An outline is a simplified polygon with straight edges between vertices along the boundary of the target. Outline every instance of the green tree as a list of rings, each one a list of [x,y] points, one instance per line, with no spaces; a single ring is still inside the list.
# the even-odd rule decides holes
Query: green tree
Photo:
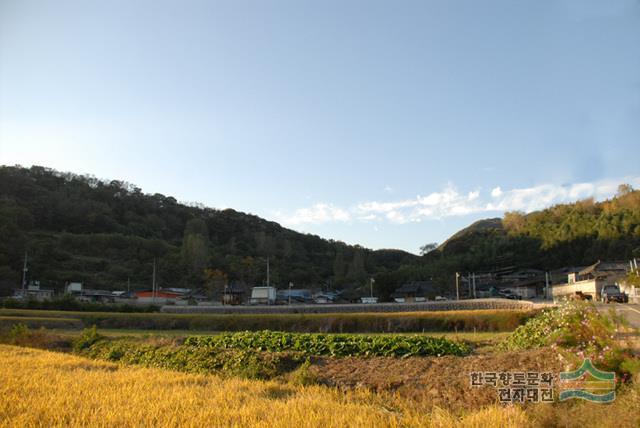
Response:
[[[420,247],[420,255],[425,255],[436,249],[438,246],[439,245],[435,242],[433,242],[424,245]]]
[[[196,218],[188,221],[186,225],[182,245],[181,253],[183,262],[187,269],[188,274],[192,280],[200,280],[205,267],[208,261],[209,249],[208,247],[209,243],[207,227],[205,223],[202,219]]]
[[[349,280],[354,281],[357,283],[362,283],[366,278],[365,261],[363,252],[361,248],[356,248],[353,254],[353,258],[348,268],[348,272],[347,276]]]
[[[517,233],[523,230],[526,224],[526,219],[524,213],[517,211],[509,211],[504,214],[503,223],[504,227],[508,232]]]

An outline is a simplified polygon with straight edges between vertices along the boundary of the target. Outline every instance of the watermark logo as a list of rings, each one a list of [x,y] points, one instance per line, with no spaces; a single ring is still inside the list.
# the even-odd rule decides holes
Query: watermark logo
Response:
[[[561,402],[572,398],[579,398],[598,403],[608,403],[615,400],[615,373],[602,371],[594,367],[590,359],[585,359],[579,369],[572,371],[562,372],[557,375],[551,372],[473,372],[469,374],[471,388],[490,386],[497,390],[499,401],[503,403],[531,402],[536,403],[553,403],[555,394]]]
[[[502,403],[522,403],[526,402],[543,403],[552,403],[554,400],[553,388],[554,378],[554,374],[549,372],[473,372],[470,375],[470,383],[473,388],[487,386],[491,386],[497,390],[499,401]]]
[[[559,400],[562,401],[574,398],[579,398],[593,402],[604,403],[608,403],[615,400],[615,373],[602,371],[594,367],[590,359],[585,359],[581,367],[574,371],[564,372],[560,373],[558,385],[559,389]]]

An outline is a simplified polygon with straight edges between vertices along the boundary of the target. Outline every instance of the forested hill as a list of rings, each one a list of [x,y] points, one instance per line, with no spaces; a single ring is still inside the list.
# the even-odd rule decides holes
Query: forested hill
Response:
[[[502,219],[481,220],[454,235],[426,258],[432,264],[441,260],[454,261],[460,270],[486,270],[508,266],[531,267],[550,269],[565,266],[591,264],[598,260],[627,260],[633,257],[640,257],[640,191],[634,190],[628,185],[620,185],[616,197],[599,203],[590,198],[568,204],[559,204],[543,210],[526,214],[519,212],[507,212]]]
[[[43,167],[24,168],[3,166],[0,170],[0,292],[5,294],[20,284],[25,250],[29,259],[28,278],[40,281],[50,287],[60,288],[68,281],[81,281],[94,288],[121,289],[130,281],[132,289],[150,287],[153,261],[157,260],[157,276],[160,286],[173,287],[206,285],[207,281],[234,281],[252,285],[264,283],[266,276],[266,259],[270,260],[271,283],[285,287],[291,280],[296,287],[328,285],[333,288],[355,287],[364,284],[371,275],[395,270],[401,265],[414,262],[418,257],[400,250],[383,250],[375,251],[289,230],[276,223],[230,209],[220,210],[181,204],[172,197],[159,194],[146,194],[133,185],[120,181],[105,181],[91,177],[59,172]]]
[[[353,289],[364,286],[371,276],[375,277],[376,294],[385,299],[404,281],[431,279],[444,291],[453,286],[454,272],[487,271],[509,267],[551,269],[564,266],[590,264],[598,260],[623,260],[640,256],[640,193],[623,184],[615,198],[602,202],[587,200],[558,205],[528,214],[511,212],[500,218],[481,220],[458,232],[436,249],[421,257],[397,250],[375,251],[293,231],[250,214],[181,204],[169,196],[144,194],[141,189],[121,181],[108,181],[42,168],[0,167],[0,294],[5,294],[20,284],[25,250],[29,256],[28,279],[40,280],[46,286],[60,289],[68,281],[81,281],[94,288],[123,289],[129,280],[133,289],[150,288],[153,260],[157,259],[157,276],[160,286],[218,288],[225,281],[251,285],[262,284],[266,279],[266,259],[270,260],[271,283],[284,288],[292,281],[296,287],[329,287],[335,289]]]
[[[489,272],[507,269],[532,268],[547,270],[568,266],[576,266],[592,264],[598,260],[625,261],[633,257],[640,257],[640,191],[634,191],[629,185],[620,185],[617,196],[610,200],[599,202],[589,199],[567,204],[559,204],[543,210],[526,214],[519,212],[509,212],[502,218],[480,220],[456,233],[441,245],[422,257],[420,263],[403,266],[395,272],[382,273],[375,278],[381,295],[387,295],[398,285],[407,280],[433,278],[444,292],[454,290],[455,272]]]

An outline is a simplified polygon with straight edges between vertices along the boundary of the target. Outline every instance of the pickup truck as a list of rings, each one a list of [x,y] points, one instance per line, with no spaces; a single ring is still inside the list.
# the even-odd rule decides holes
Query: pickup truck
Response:
[[[616,285],[609,285],[602,288],[601,296],[602,302],[607,303],[615,302],[622,303],[628,303],[628,295],[625,293],[620,291],[619,287]]]

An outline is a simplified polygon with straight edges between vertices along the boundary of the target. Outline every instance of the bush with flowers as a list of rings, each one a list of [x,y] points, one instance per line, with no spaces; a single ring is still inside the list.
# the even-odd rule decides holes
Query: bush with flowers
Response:
[[[623,382],[633,376],[640,375],[640,360],[624,342],[618,338],[618,332],[628,327],[624,319],[611,310],[607,314],[599,313],[592,303],[586,302],[570,301],[559,307],[546,310],[515,330],[499,347],[504,350],[514,350],[548,346],[557,351],[570,365],[579,366],[585,358],[590,358],[596,366],[602,370],[615,371]]]

